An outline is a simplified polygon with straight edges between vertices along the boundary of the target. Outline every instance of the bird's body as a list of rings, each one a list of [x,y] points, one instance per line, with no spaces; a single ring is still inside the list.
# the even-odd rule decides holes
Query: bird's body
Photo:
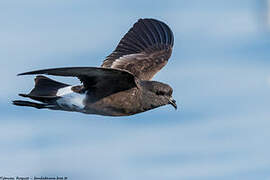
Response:
[[[20,95],[43,103],[17,100],[12,102],[16,105],[34,107],[40,109],[46,108],[48,109],[80,112],[88,114],[96,114],[110,116],[122,116],[131,115],[149,110],[163,105],[170,104],[176,108],[175,102],[172,98],[172,89],[169,85],[159,82],[150,80],[167,62],[172,52],[173,40],[173,34],[167,25],[162,22],[152,19],[140,19],[129,31],[122,39],[113,53],[106,58],[100,68],[96,67],[78,67],[47,69],[23,73],[18,75],[43,74],[59,76],[73,76],[79,78],[83,84],[81,85],[73,86],[59,82],[53,80],[41,75],[37,76],[35,80],[35,88],[28,94],[20,94]]]
[[[120,116],[131,115],[139,112],[138,110],[141,106],[141,94],[138,89],[134,87],[134,88],[119,92],[103,98],[99,100],[95,100],[95,95],[88,91],[83,93],[73,92],[71,86],[69,86],[65,94],[61,95],[53,102],[50,103],[55,105],[50,109],[56,109],[68,111],[76,111],[88,114],[95,114],[111,116]],[[64,91],[64,87],[63,89],[59,89],[59,92]]]
[[[91,102],[86,105],[86,112],[96,114],[106,115],[113,116],[121,116],[130,115],[141,112],[140,110],[141,104],[141,96],[140,91],[136,88],[134,86],[134,88],[116,93],[101,99],[101,100],[95,102]],[[89,98],[87,101],[89,102]]]

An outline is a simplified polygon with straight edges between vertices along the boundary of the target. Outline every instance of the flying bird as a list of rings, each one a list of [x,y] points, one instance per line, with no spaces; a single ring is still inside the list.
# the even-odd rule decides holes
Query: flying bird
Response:
[[[17,75],[37,75],[35,79],[35,85],[29,94],[19,94],[20,96],[32,99],[39,102],[16,100],[12,104],[19,106],[27,106],[39,109],[46,109],[72,111],[90,114],[95,114],[109,116],[127,116],[153,109],[165,105],[170,104],[177,110],[176,102],[172,97],[173,89],[167,84],[156,81],[150,81],[153,77],[160,69],[166,65],[171,55],[174,42],[173,34],[170,28],[164,23],[158,20],[152,19],[139,19],[120,41],[115,50],[105,59],[100,67],[71,67],[47,69],[40,70],[22,73]],[[74,86],[53,80],[42,75],[66,76],[77,77],[83,84]]]

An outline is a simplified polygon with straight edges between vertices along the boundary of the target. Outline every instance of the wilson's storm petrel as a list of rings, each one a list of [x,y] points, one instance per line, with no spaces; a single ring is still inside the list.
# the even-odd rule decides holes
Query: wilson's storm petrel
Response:
[[[13,101],[13,105],[34,107],[40,109],[45,108],[55,110],[73,111],[91,114],[96,114],[110,116],[124,116],[131,115],[159,107],[165,105],[170,104],[176,109],[177,107],[176,102],[172,97],[173,90],[169,85],[155,81],[151,81],[152,77],[164,66],[166,65],[168,60],[171,55],[174,41],[173,33],[165,23],[154,19],[139,19],[121,40],[116,48],[104,61],[101,67],[74,67],[47,69],[34,71],[18,74],[19,75],[25,75],[42,74],[58,76],[70,76],[77,77],[82,83],[82,85],[73,86],[52,80],[47,77],[40,75],[36,76],[35,81],[35,86],[29,94],[19,94],[20,96],[30,98],[40,102],[23,101],[19,100]]]

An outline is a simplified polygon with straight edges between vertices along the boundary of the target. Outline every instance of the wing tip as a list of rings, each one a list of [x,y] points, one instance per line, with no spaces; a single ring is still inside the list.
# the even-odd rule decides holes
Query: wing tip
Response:
[[[173,33],[171,29],[165,22],[158,20],[154,18],[139,18],[137,22],[133,25],[133,29],[137,29],[134,27],[138,26],[142,27],[145,23],[149,27],[144,30],[148,31],[146,33],[155,37],[158,37],[158,42],[153,43],[156,44],[156,43],[160,44],[169,45],[173,47],[174,43],[174,37]],[[136,32],[139,34],[140,34],[140,32]],[[145,32],[141,33],[144,34],[145,34]],[[138,31],[142,31],[141,29]],[[147,29],[149,30],[146,30]]]
[[[31,75],[36,73],[34,72],[23,72],[25,73],[20,73],[16,75],[18,76],[27,75]]]
[[[18,74],[16,75],[18,76],[27,75],[24,73],[20,73]]]

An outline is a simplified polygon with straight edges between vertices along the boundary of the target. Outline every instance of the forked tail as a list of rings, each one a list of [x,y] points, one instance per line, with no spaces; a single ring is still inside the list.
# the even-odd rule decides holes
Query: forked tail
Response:
[[[70,85],[59,82],[55,81],[44,76],[42,76],[40,75],[35,78],[35,86],[31,91],[29,94],[19,94],[20,96],[25,97],[38,101],[42,102],[43,103],[38,103],[27,101],[17,100],[13,101],[13,104],[19,106],[23,106],[34,107],[38,109],[47,108],[53,108],[52,104],[59,98],[57,95],[56,96],[58,90]]]

